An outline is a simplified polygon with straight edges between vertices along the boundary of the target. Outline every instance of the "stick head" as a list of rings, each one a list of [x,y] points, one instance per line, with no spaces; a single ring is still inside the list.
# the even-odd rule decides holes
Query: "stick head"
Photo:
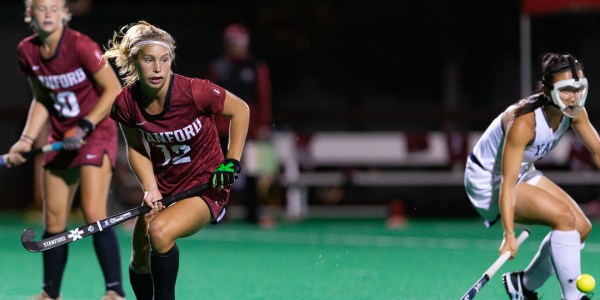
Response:
[[[25,229],[21,236],[21,241],[24,248],[31,252],[40,252],[34,250],[38,247],[35,247],[35,243],[33,240],[36,234],[35,230],[31,228],[26,228],[28,229]]]

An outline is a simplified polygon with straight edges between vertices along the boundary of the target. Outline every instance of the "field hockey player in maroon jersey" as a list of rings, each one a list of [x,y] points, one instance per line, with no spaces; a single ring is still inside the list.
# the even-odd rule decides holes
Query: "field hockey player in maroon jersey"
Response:
[[[145,193],[144,203],[152,208],[152,212],[137,218],[133,234],[133,252],[129,271],[131,284],[138,299],[175,299],[175,287],[179,264],[179,252],[176,239],[194,234],[209,223],[218,223],[225,214],[231,185],[241,170],[239,162],[247,134],[249,121],[249,108],[244,101],[212,82],[196,78],[189,78],[173,73],[171,68],[175,55],[175,45],[173,37],[163,30],[143,21],[123,27],[115,34],[104,57],[115,61],[126,84],[114,103],[111,117],[119,122],[127,144],[128,160]],[[214,115],[223,115],[231,118],[229,147],[224,157],[221,150],[217,131],[214,120]],[[180,201],[167,208],[157,201],[163,197],[208,183],[211,187],[192,197]]]
[[[31,150],[33,140],[41,134],[46,123],[50,124],[48,143],[63,141],[63,151],[45,154],[42,186],[43,192],[44,238],[65,232],[74,196],[79,188],[82,213],[87,223],[107,218],[107,200],[117,152],[117,124],[107,116],[121,85],[115,73],[102,57],[102,52],[97,44],[87,36],[66,26],[70,16],[65,0],[26,0],[25,5],[25,21],[29,24],[34,34],[22,40],[17,47],[21,73],[27,77],[33,94],[33,99],[21,137],[11,148],[9,159],[12,166],[25,163],[25,158],[20,154]],[[112,229],[94,235],[94,247],[105,279],[106,293],[101,299],[123,299],[121,268],[117,238]],[[68,246],[61,246],[43,253],[43,290],[35,299],[60,299],[60,288],[68,254]]]

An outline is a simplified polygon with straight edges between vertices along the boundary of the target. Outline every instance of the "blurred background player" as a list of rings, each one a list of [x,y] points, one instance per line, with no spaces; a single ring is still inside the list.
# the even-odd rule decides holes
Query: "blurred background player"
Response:
[[[42,208],[42,182],[44,157],[40,155],[37,155],[31,159],[34,165],[33,170],[33,203],[30,209],[25,216],[33,221],[37,221],[40,215]],[[71,16],[77,17],[85,15],[90,12],[92,4],[92,0],[67,0],[66,3]],[[44,126],[35,140],[33,144],[33,148],[39,148],[47,144],[48,126]]]
[[[537,253],[525,271],[507,273],[502,276],[509,299],[538,299],[535,290],[541,287],[548,278],[556,272],[562,292],[562,300],[589,299],[578,290],[575,283],[581,272],[580,252],[591,229],[591,224],[574,199],[535,168],[534,163],[547,155],[559,142],[567,130],[573,129],[590,152],[596,166],[600,168],[600,139],[597,132],[590,122],[584,106],[588,90],[588,83],[583,71],[583,64],[570,54],[546,53],[541,60],[542,78],[537,93],[519,101],[508,108],[493,121],[475,146],[467,162],[465,174],[466,191],[473,205],[489,227],[501,219],[504,231],[500,254],[510,250],[512,259],[519,249],[515,236],[515,223],[545,225],[552,229],[543,240]]]
[[[102,57],[102,53],[98,45],[87,36],[65,26],[71,16],[64,0],[26,0],[25,5],[25,20],[35,33],[22,40],[17,47],[21,72],[28,77],[33,96],[27,120],[20,139],[10,148],[10,161],[14,166],[26,162],[20,153],[31,150],[33,141],[40,135],[45,133],[44,128],[49,121],[50,126],[46,144],[63,140],[64,151],[45,154],[42,186],[43,193],[44,239],[65,231],[74,197],[79,187],[81,207],[86,222],[90,223],[107,217],[107,199],[117,152],[117,132],[115,122],[107,117],[115,97],[121,86],[115,73]],[[104,275],[107,291],[103,299],[123,299],[124,294],[121,281],[121,268],[118,244],[114,230],[108,229],[94,236],[94,247]],[[59,297],[62,278],[68,255],[68,246],[61,246],[43,253],[44,281],[42,293],[37,299],[53,299]]]
[[[114,60],[125,80],[126,85],[117,97],[111,117],[119,122],[127,144],[128,160],[145,193],[144,203],[153,209],[149,214],[137,218],[132,237],[133,251],[129,270],[130,280],[137,299],[175,299],[175,288],[179,265],[179,250],[175,240],[195,233],[211,222],[216,225],[224,216],[229,195],[229,185],[235,181],[241,169],[239,164],[248,128],[249,109],[246,103],[236,96],[208,80],[189,78],[172,73],[172,64],[175,57],[175,41],[169,33],[146,22],[142,21],[125,27],[115,34],[105,57]],[[160,203],[153,203],[165,196],[181,192],[209,182],[215,188],[205,190],[199,194],[180,201],[166,208]],[[221,149],[213,115],[225,115],[231,120],[228,152],[224,155]]]
[[[249,50],[250,36],[248,29],[243,25],[238,23],[234,23],[227,26],[223,31],[224,54],[209,64],[207,79],[223,87],[246,101],[250,108],[250,123],[244,161],[244,174],[239,183],[243,188],[241,198],[245,208],[245,221],[254,224],[258,223],[261,216],[261,204],[265,204],[268,191],[272,181],[270,176],[251,166],[259,164],[263,167],[269,164],[263,161],[259,162],[250,161],[258,158],[261,147],[268,151],[272,125],[271,106],[271,82],[269,69],[267,64],[253,55]],[[230,127],[228,118],[216,116],[216,121],[223,152],[227,152],[227,144]],[[270,226],[271,216],[263,215],[262,221],[265,226]],[[250,158],[248,153],[258,153]]]

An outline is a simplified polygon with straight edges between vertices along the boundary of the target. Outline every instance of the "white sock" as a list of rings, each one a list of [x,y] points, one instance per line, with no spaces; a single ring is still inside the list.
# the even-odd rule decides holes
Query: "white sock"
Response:
[[[563,299],[567,300],[580,299],[583,294],[576,288],[576,279],[581,274],[580,257],[580,250],[581,244],[580,239],[580,235],[576,230],[568,231],[563,231],[553,230],[551,233],[550,243],[551,247],[550,251],[553,265],[561,287],[563,295]]]
[[[554,270],[551,259],[550,254],[550,244],[551,232],[546,235],[546,236],[541,243],[537,253],[532,260],[529,265],[524,271],[523,283],[525,287],[529,290],[534,291],[541,287],[547,280],[551,276],[554,274]]]

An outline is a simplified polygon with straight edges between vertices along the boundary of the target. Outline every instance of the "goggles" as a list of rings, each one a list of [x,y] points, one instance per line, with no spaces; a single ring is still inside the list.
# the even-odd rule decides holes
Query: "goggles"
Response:
[[[585,104],[588,92],[588,82],[586,78],[577,78],[573,79],[562,80],[553,84],[553,88],[551,91],[551,97],[553,102],[561,111],[566,117],[575,118],[580,114],[582,109]],[[570,98],[575,97],[573,104]],[[567,105],[564,103],[567,102]]]

